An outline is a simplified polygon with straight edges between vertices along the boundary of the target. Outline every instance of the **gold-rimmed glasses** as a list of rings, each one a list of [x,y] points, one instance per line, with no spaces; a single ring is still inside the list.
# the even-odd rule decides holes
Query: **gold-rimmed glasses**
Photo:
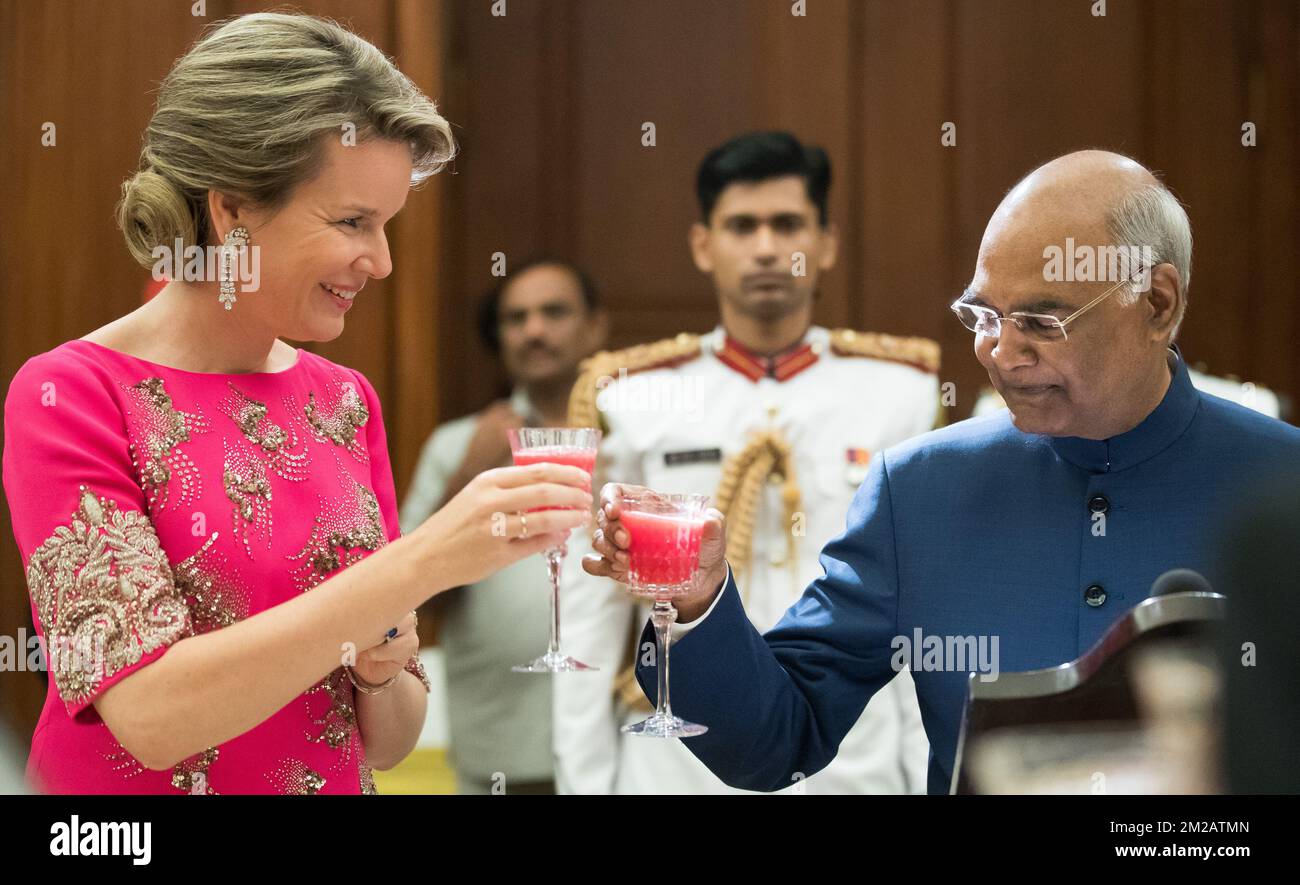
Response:
[[[1117,283],[1062,320],[1054,315],[1017,311],[1004,315],[985,305],[975,304],[961,300],[965,295],[955,301],[950,307],[965,327],[979,335],[996,339],[1000,337],[1002,321],[1008,320],[1014,323],[1021,332],[1031,339],[1047,342],[1064,340],[1068,338],[1066,327],[1112,294],[1128,285],[1140,276],[1149,272],[1150,267],[1144,267],[1132,276]]]

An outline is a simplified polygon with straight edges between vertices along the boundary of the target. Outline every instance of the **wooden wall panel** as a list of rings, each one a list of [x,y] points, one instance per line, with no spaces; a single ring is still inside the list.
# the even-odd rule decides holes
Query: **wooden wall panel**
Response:
[[[1035,0],[997,0],[987,3],[958,3],[953,7],[956,44],[951,60],[958,145],[949,150],[955,168],[950,199],[955,222],[953,245],[959,266],[956,287],[946,295],[949,303],[971,277],[986,222],[1007,191],[1030,169],[1058,155],[1082,148],[1104,148],[1143,157],[1142,77],[1146,56],[1141,27],[1141,10],[1132,4],[1109,3],[1106,17],[1091,17],[1089,4],[1042,3]],[[987,374],[973,356],[972,337],[958,326],[956,336],[946,332],[948,377],[957,382],[958,416],[968,413],[980,388],[988,385]],[[942,319],[949,330],[956,323],[950,312]],[[963,352],[953,352],[964,340]]]
[[[759,26],[753,17],[765,15],[765,4],[731,0],[703,6],[684,0],[656,4],[583,4],[578,29],[583,75],[578,85],[576,127],[582,173],[574,188],[573,206],[584,223],[578,231],[577,255],[588,262],[616,305],[635,305],[635,314],[615,313],[614,343],[621,344],[710,328],[716,323],[716,300],[710,286],[693,266],[687,245],[688,226],[700,216],[694,193],[694,172],[705,151],[735,133],[758,125],[760,85],[755,82],[753,46]],[[641,145],[643,123],[655,125],[656,146]]]
[[[756,118],[749,124],[754,128],[784,129],[795,133],[802,141],[821,145],[832,159],[831,219],[840,231],[842,246],[835,268],[822,279],[815,316],[818,323],[832,327],[860,325],[864,314],[862,254],[851,245],[861,240],[863,216],[861,209],[862,186],[857,124],[862,106],[862,67],[869,57],[861,48],[864,6],[857,0],[820,0],[806,8],[807,16],[792,16],[792,4],[786,0],[772,0],[761,5],[761,13],[753,16],[758,33],[755,50],[760,63],[753,66],[751,76],[761,77]]]
[[[138,305],[146,274],[129,257],[112,218],[122,179],[136,166],[141,133],[149,118],[152,99],[148,93],[205,23],[186,14],[158,15],[157,4],[139,0],[102,5],[63,0],[29,3],[0,2],[0,149],[0,198],[11,219],[0,239],[0,276],[4,281],[4,298],[0,305],[0,370],[5,388],[26,359],[98,327]],[[0,633],[13,637],[21,626],[31,636],[29,600],[7,506],[0,518]],[[12,721],[22,737],[29,737],[45,693],[44,675],[27,672],[0,672],[0,720]],[[58,142],[50,148],[41,145],[42,124],[55,123]]]
[[[941,145],[941,126],[958,118],[949,59],[953,42],[953,12],[949,4],[936,0],[903,5],[884,0],[866,3],[864,27],[860,36],[859,105],[850,116],[855,126],[855,148],[845,159],[853,169],[860,195],[853,209],[861,218],[858,238],[845,244],[857,263],[856,310],[849,321],[856,328],[932,337],[945,348],[941,376],[945,381],[970,377],[971,337],[945,309],[969,276],[972,259],[956,247],[956,228],[951,196],[957,165],[956,149]],[[957,382],[959,391],[970,385]]]
[[[562,174],[568,163],[551,154],[548,126],[567,117],[566,103],[552,90],[563,67],[564,50],[551,38],[566,39],[547,30],[545,6],[537,0],[511,0],[505,16],[492,16],[489,3],[453,3],[448,7],[450,43],[444,68],[451,73],[441,107],[453,124],[461,150],[451,174],[442,183],[448,198],[447,235],[443,261],[444,283],[448,295],[438,316],[437,336],[447,345],[440,355],[440,420],[478,409],[502,390],[504,379],[494,360],[478,341],[475,320],[477,302],[492,284],[492,254],[503,252],[508,264],[543,251],[565,251],[568,245],[547,240],[566,223],[565,203],[545,198],[545,176]]]
[[[1300,286],[1300,36],[1300,4],[1286,0],[1259,3],[1251,25],[1256,51],[1249,63],[1246,119],[1258,122],[1262,139],[1250,150],[1253,170],[1248,231],[1254,245],[1246,279],[1253,300],[1251,342],[1244,355],[1234,355],[1239,374],[1300,397]]]
[[[1172,6],[1163,3],[1152,12],[1152,32],[1181,49],[1153,72],[1150,103],[1153,164],[1167,172],[1169,182],[1189,209],[1195,244],[1188,312],[1183,333],[1184,350],[1192,362],[1203,361],[1215,373],[1247,371],[1251,337],[1251,258],[1256,244],[1241,232],[1251,229],[1257,154],[1241,145],[1241,124],[1247,117],[1252,4],[1203,3]]]

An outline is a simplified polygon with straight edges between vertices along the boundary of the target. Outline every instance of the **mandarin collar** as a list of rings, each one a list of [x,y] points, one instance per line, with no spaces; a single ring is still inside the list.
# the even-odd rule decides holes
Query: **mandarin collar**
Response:
[[[1095,473],[1115,472],[1132,467],[1162,452],[1184,433],[1195,414],[1199,404],[1199,395],[1191,381],[1186,363],[1176,345],[1170,345],[1168,357],[1172,378],[1169,386],[1160,404],[1141,422],[1131,430],[1107,439],[1099,440],[1076,437],[1047,437],[1050,446],[1061,458],[1085,470]]]
[[[812,341],[814,327],[810,327],[798,343],[778,354],[768,357],[757,354],[742,345],[719,327],[714,336],[714,355],[725,365],[756,383],[765,378],[771,378],[778,382],[786,381],[808,368],[819,360],[821,348]]]

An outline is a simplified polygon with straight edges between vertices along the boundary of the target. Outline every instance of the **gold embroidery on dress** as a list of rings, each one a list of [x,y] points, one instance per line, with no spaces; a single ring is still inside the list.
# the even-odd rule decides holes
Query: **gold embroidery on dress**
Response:
[[[264,457],[268,466],[281,478],[294,482],[304,481],[308,477],[309,455],[307,443],[303,441],[299,452],[299,437],[291,427],[288,431],[267,417],[268,410],[265,404],[246,395],[232,382],[228,382],[229,393],[219,403],[220,410],[234,421],[247,440],[255,445]]]
[[[310,732],[305,732],[306,739],[313,744],[325,743],[331,750],[343,749],[333,768],[337,770],[351,758],[354,733],[357,729],[357,716],[355,706],[355,691],[341,666],[307,692],[305,700],[309,719],[312,724],[320,728],[319,733],[314,735]],[[312,710],[314,695],[325,694],[330,704],[321,717],[317,719]]]
[[[140,511],[120,511],[114,501],[97,497],[91,490],[81,485],[79,504],[68,525],[61,525],[32,553],[27,570],[28,585],[46,636],[49,668],[61,698],[70,704],[88,700],[102,682],[152,652],[186,636],[190,630],[189,612],[174,582],[172,569],[150,520]]]
[[[266,474],[266,466],[261,459],[241,445],[224,439],[223,484],[226,495],[233,504],[232,517],[233,533],[242,543],[250,559],[253,555],[249,536],[254,532],[265,537],[266,548],[271,549],[272,517],[270,508],[272,489]]]
[[[282,794],[291,795],[314,795],[320,792],[327,782],[325,778],[300,761],[292,759],[283,759],[274,770],[266,775],[267,780]]]
[[[179,449],[180,444],[191,440],[194,435],[207,432],[210,424],[201,412],[188,413],[177,410],[165,390],[162,378],[146,378],[132,386],[122,385],[133,405],[132,440],[129,446],[132,462],[138,474],[141,485],[148,495],[148,505],[151,510],[162,510],[167,507],[172,479],[178,480],[180,487],[177,506],[182,506],[201,494],[201,480],[198,470],[188,455]]]
[[[214,532],[194,554],[177,564],[174,569],[176,584],[190,611],[193,633],[199,634],[226,627],[248,616],[251,602],[251,591],[234,568],[230,567],[225,554],[215,547],[219,534]]]
[[[319,402],[314,391],[308,393],[308,401],[302,409],[302,419],[311,434],[321,442],[330,442],[344,449],[361,463],[368,463],[369,458],[367,448],[358,437],[357,431],[368,421],[369,412],[353,381],[340,382],[332,376]],[[286,397],[286,406],[292,415],[296,410],[296,401],[291,397]]]
[[[340,463],[338,480],[345,491],[341,496],[320,497],[320,506],[307,542],[299,553],[286,557],[301,563],[294,571],[294,580],[298,589],[305,591],[321,583],[329,574],[364,558],[364,551],[373,551],[387,544],[377,499],[372,491],[360,483]]]
[[[185,793],[193,794],[218,795],[209,782],[208,770],[219,756],[219,748],[209,748],[183,761],[174,767],[171,780],[172,786]],[[196,785],[200,786],[199,791],[195,789]]]
[[[431,683],[425,668],[420,660],[418,656],[412,656],[403,669],[413,674],[421,681],[427,693],[431,692]]]
[[[337,463],[338,479],[344,494],[330,497],[319,496],[319,509],[307,542],[299,553],[286,558],[300,562],[293,572],[294,584],[304,592],[318,585],[331,573],[355,562],[387,543],[377,500],[373,492],[356,480],[341,463]],[[310,721],[321,729],[317,735],[307,733],[306,738],[313,743],[325,743],[331,748],[344,750],[335,766],[336,770],[350,758],[357,731],[357,721],[352,683],[340,667],[307,692],[306,702]],[[331,705],[319,719],[313,711],[313,697],[322,693],[328,697]]]
[[[110,771],[121,772],[124,779],[129,779],[143,774],[146,770],[142,764],[113,737],[107,725],[101,722],[101,726],[107,731],[112,745],[107,752],[100,751],[100,755],[111,764]]]
[[[358,764],[358,772],[360,791],[362,795],[379,795],[374,779],[373,770],[368,764],[363,743],[359,739],[357,744]]]

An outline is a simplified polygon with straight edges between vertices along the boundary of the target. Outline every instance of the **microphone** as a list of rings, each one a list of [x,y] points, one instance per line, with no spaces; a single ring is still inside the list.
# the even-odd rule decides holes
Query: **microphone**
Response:
[[[1203,575],[1196,571],[1184,568],[1178,568],[1164,572],[1153,582],[1150,594],[1152,597],[1181,592],[1202,592],[1209,593],[1213,591],[1209,582]]]

